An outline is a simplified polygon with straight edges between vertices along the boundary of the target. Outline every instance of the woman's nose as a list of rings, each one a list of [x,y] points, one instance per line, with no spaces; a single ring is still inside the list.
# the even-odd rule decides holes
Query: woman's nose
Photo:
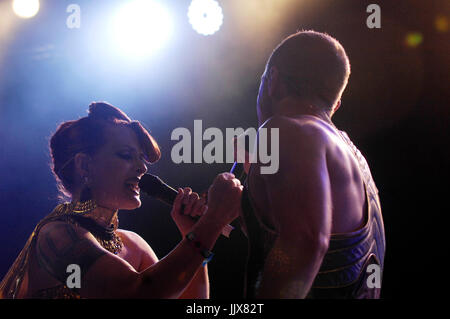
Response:
[[[148,168],[147,167],[147,166],[144,160],[140,159],[138,159],[137,164],[137,171],[139,175],[142,175],[146,173]]]

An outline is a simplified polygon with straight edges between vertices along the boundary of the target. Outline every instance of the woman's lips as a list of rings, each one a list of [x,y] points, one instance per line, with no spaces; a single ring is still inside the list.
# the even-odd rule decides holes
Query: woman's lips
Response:
[[[138,185],[133,183],[127,183],[125,184],[127,189],[131,192],[136,195],[140,195],[140,189]]]

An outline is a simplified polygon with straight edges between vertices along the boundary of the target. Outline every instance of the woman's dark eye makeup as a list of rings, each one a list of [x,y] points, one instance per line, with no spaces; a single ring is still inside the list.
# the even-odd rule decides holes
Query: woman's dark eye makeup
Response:
[[[129,160],[133,158],[133,156],[131,154],[127,153],[118,153],[117,155],[122,158],[125,159]]]
[[[127,160],[132,160],[134,156],[133,155],[133,154],[128,151],[123,151],[125,152],[118,152],[117,155],[121,158]],[[146,163],[148,163],[144,154],[143,153],[140,157],[141,161],[142,160]]]

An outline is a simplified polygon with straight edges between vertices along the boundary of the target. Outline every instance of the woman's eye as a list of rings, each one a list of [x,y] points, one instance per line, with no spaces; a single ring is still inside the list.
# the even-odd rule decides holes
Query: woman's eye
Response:
[[[128,159],[126,160],[132,159],[132,156],[129,154],[122,154],[124,153],[120,154],[121,153],[117,154],[120,155],[118,156],[124,159]]]

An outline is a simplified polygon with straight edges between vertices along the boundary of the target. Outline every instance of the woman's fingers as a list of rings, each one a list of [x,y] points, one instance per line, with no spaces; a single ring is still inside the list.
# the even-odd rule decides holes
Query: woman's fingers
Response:
[[[201,199],[196,200],[192,208],[192,211],[191,215],[194,216],[202,216],[206,211],[207,207],[205,204],[205,199],[203,198],[199,198]]]
[[[183,197],[184,199],[184,193],[182,188],[178,188],[178,193],[174,201],[172,208],[172,212],[179,212],[181,208]]]
[[[184,196],[182,200],[183,208],[182,212],[181,213],[186,215],[189,214],[189,208],[190,196],[192,193],[192,189],[188,187],[185,187],[184,190]]]
[[[185,205],[184,210],[184,214],[188,215],[192,215],[194,206],[195,204],[199,199],[199,195],[191,190],[192,189],[188,188],[189,193],[185,197],[184,203]]]
[[[175,199],[173,204],[172,211],[174,213],[196,217],[200,217],[200,216],[204,215],[208,207],[206,205],[206,199],[200,197],[197,192],[192,192],[192,189],[188,187],[183,188],[178,188],[178,193]]]
[[[192,189],[190,187],[186,187],[183,189],[184,193],[183,204],[187,205],[189,201],[189,195],[193,194],[192,193]]]
[[[206,199],[200,197],[197,192],[192,192],[192,188],[186,187],[181,191],[183,191],[183,195],[181,199],[181,213],[185,215],[196,216],[201,216],[205,213],[207,208],[205,204]],[[176,201],[177,203],[178,197],[177,195]],[[175,201],[174,205],[175,207]]]

